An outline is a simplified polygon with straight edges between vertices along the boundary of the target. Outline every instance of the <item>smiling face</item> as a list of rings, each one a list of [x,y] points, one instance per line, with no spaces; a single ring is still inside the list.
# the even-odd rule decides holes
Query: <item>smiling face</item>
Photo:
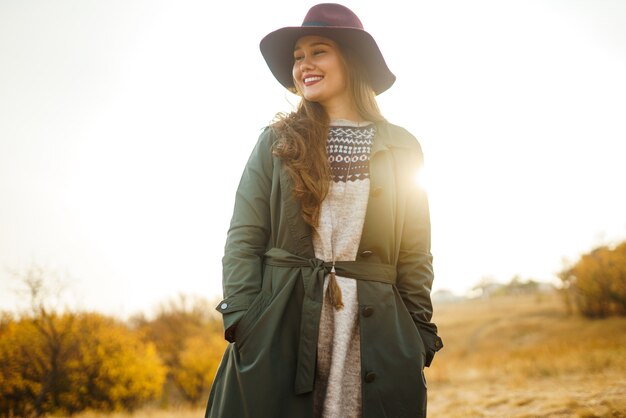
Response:
[[[342,113],[340,109],[352,108],[351,96],[349,92],[346,67],[338,45],[330,39],[319,36],[305,36],[298,40],[294,49],[294,64],[292,72],[296,88],[306,100],[320,103],[332,118],[333,113]]]

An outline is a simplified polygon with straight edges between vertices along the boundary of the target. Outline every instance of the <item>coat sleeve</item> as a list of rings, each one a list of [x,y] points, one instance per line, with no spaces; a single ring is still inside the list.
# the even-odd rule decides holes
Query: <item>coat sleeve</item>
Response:
[[[418,185],[417,176],[423,165],[423,154],[417,142],[413,137],[416,145],[411,153],[404,155],[411,160],[408,164],[409,170],[403,174],[407,192],[405,214],[405,219],[402,231],[397,270],[397,288],[409,312],[415,323],[426,348],[425,366],[429,366],[436,352],[443,347],[442,339],[438,337],[436,325],[431,322],[432,314],[431,289],[434,276],[431,251],[431,233],[429,207],[427,195],[424,189]]]
[[[243,316],[251,303],[262,289],[263,258],[270,235],[270,197],[272,182],[273,159],[271,149],[273,136],[270,129],[266,128],[260,137],[244,169],[236,194],[233,214],[227,236],[223,261],[223,289],[224,299],[218,305],[216,309],[223,314],[225,337],[230,342],[234,341],[236,325]]]

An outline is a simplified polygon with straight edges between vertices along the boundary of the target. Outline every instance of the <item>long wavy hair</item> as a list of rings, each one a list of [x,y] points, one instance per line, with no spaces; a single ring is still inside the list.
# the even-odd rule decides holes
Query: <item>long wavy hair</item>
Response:
[[[271,126],[278,137],[273,150],[274,155],[280,157],[293,183],[293,195],[300,202],[302,214],[305,221],[315,229],[318,225],[321,204],[330,189],[331,174],[326,149],[330,120],[320,103],[310,101],[304,98],[298,90],[294,92],[302,98],[294,112],[277,114]],[[349,49],[339,46],[342,65],[347,75],[347,87],[356,111],[363,120],[378,122],[385,120],[380,112],[373,89],[370,86],[365,69],[356,55],[351,53]]]

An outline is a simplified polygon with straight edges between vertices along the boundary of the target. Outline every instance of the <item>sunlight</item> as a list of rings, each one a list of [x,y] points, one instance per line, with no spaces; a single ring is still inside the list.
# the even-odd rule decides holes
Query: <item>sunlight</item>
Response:
[[[418,186],[426,191],[427,193],[431,191],[430,188],[431,185],[429,179],[428,172],[425,167],[420,168],[422,169],[417,170],[414,176],[414,180]]]

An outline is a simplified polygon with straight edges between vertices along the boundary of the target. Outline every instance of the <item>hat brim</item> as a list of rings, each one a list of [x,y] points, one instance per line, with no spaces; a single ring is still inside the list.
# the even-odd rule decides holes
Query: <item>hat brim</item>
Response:
[[[377,95],[385,91],[392,86],[396,79],[395,75],[390,71],[377,44],[371,35],[366,31],[350,27],[337,27],[304,26],[300,27],[285,27],[270,33],[261,40],[260,46],[261,52],[269,68],[279,82],[288,89],[292,90],[294,86],[292,74],[293,62],[293,49],[298,39],[304,36],[314,35],[327,37],[338,43],[340,47],[349,49],[359,57],[359,61],[364,65],[372,88]]]

